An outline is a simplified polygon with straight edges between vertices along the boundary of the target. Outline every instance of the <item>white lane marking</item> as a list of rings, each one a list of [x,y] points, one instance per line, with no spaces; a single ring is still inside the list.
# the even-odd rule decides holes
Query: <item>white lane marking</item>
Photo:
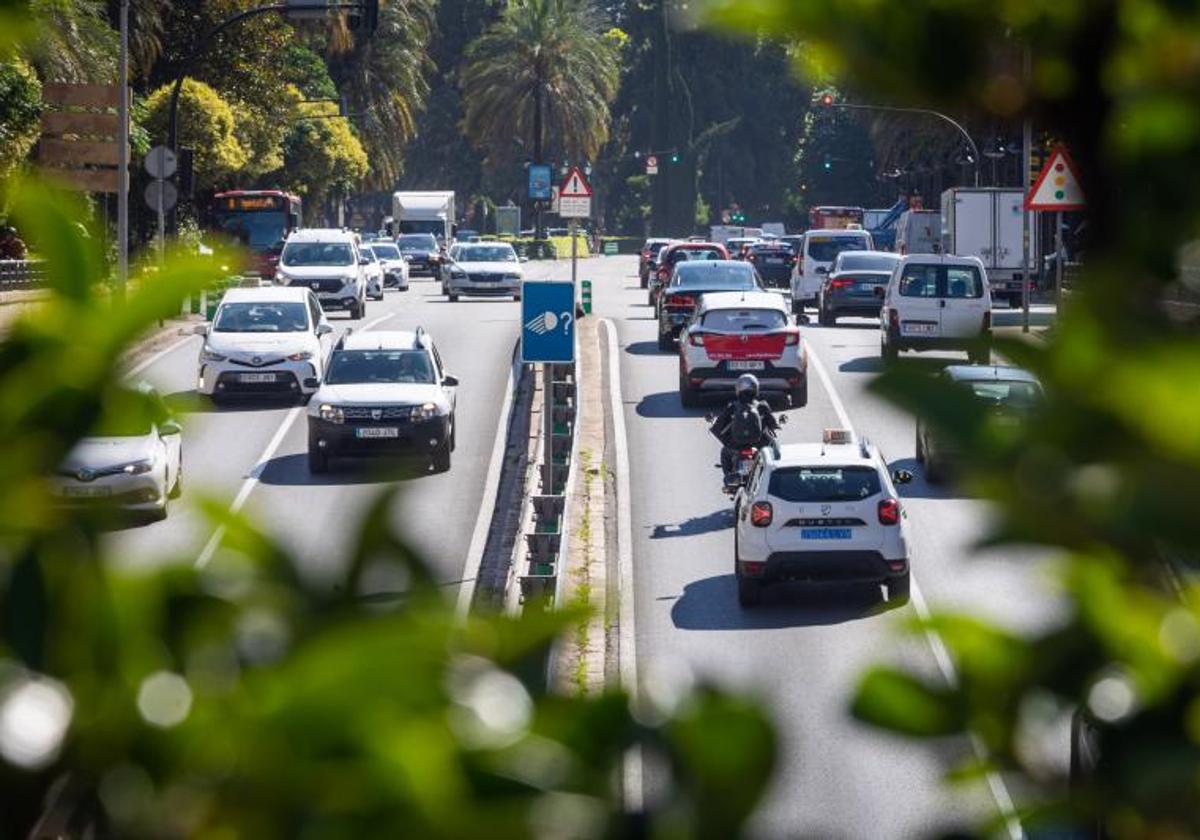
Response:
[[[615,453],[618,539],[619,609],[619,672],[621,685],[634,705],[638,702],[638,673],[637,669],[632,547],[632,522],[628,449],[621,385],[619,343],[615,326],[609,319],[602,319],[608,338],[609,395]],[[623,787],[625,810],[631,813],[641,812],[643,805],[643,763],[640,748],[636,746],[627,751],[624,762]]]
[[[136,365],[126,375],[132,377],[136,376],[166,356],[186,345],[195,339],[200,337],[195,335],[189,335],[183,337],[161,350],[153,354]]]
[[[228,510],[229,514],[237,514],[245,504],[252,492],[259,483],[262,475],[293,424],[305,409],[306,405],[298,405],[289,410],[268,444],[243,482]],[[213,533],[194,563],[194,568],[203,569],[211,560],[223,539],[227,528],[221,524]],[[364,326],[362,331],[367,331],[376,325],[393,317],[396,313],[391,313],[372,320]]]
[[[1020,840],[1025,837],[1013,800],[1000,774],[990,770],[986,775],[989,789],[1005,823],[1008,834],[1014,840]],[[956,668],[942,638],[933,629],[926,629],[924,635],[939,669],[948,685],[956,689],[960,683]],[[809,360],[815,369],[843,427],[853,433],[854,429],[845,407],[824,366],[812,345],[808,343]],[[922,623],[929,624],[931,613],[913,572],[910,567],[911,602]],[[968,738],[978,759],[985,763],[990,760],[985,744],[975,733],[969,731]]]
[[[460,578],[461,582],[456,603],[456,616],[459,621],[465,620],[472,605],[490,526],[497,503],[497,498],[513,404],[513,394],[517,370],[520,363],[518,355],[514,349],[498,423],[485,480],[481,504]]]

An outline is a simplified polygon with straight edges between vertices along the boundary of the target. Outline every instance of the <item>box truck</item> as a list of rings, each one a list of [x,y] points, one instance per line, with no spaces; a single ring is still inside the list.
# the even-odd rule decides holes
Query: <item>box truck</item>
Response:
[[[993,299],[1005,299],[1014,307],[1022,303],[1022,284],[1025,280],[1023,212],[1024,192],[1019,188],[974,188],[958,187],[943,191],[941,198],[941,233],[943,254],[963,256],[978,256],[983,262],[988,274]]]
[[[934,210],[907,210],[900,215],[895,227],[895,238],[896,252],[902,255],[910,254],[932,254],[941,252],[942,230],[941,214]]]
[[[397,192],[393,194],[393,225],[390,231],[393,236],[405,233],[433,233],[443,245],[450,243],[453,239],[455,216],[455,194],[451,191],[419,191],[415,192]]]

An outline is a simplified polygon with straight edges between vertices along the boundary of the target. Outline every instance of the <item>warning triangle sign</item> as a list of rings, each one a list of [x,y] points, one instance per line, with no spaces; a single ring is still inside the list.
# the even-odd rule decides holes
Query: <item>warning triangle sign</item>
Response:
[[[560,191],[560,197],[577,198],[588,197],[592,197],[592,191],[586,179],[578,167],[573,167],[566,179]]]
[[[1026,210],[1047,211],[1067,211],[1084,209],[1085,201],[1077,171],[1073,162],[1064,147],[1058,145],[1052,152],[1036,182],[1027,195],[1024,206]]]

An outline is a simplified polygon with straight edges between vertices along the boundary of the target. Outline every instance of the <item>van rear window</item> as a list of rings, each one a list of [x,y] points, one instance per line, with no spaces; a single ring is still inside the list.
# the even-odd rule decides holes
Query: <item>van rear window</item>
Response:
[[[832,262],[842,251],[859,250],[869,250],[870,246],[866,235],[858,236],[823,236],[817,235],[807,237],[807,254],[809,259],[821,262]]]

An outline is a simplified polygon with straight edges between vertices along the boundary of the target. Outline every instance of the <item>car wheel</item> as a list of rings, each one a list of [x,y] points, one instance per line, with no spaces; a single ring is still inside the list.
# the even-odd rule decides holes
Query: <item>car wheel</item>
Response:
[[[183,481],[183,461],[181,452],[179,464],[177,466],[177,472],[176,479],[169,493],[169,498],[176,499],[182,495]]]
[[[668,352],[674,349],[674,341],[673,337],[669,332],[664,334],[660,332],[658,335],[658,349],[664,352]]]
[[[897,607],[905,605],[910,601],[910,577],[907,573],[901,577],[891,579],[886,583],[888,605]]]
[[[450,420],[450,450],[453,452],[456,448],[456,435],[457,429],[456,416],[452,412]]]
[[[314,446],[310,446],[308,453],[308,462],[310,474],[323,474],[328,472],[329,467],[328,452]]]
[[[459,298],[458,294],[452,293],[448,293],[447,295],[449,302],[457,302]]]
[[[804,307],[802,302],[794,298],[793,297],[792,304],[792,311],[794,315],[799,316],[803,315],[804,311]]]
[[[640,279],[640,287],[644,289],[648,287],[648,276],[642,276]]]
[[[154,522],[160,522],[166,520],[168,515],[167,503],[165,499],[161,507],[153,510],[148,515],[149,521]]]
[[[758,606],[762,601],[763,585],[761,581],[738,574],[736,577],[737,581],[737,598],[739,606],[743,608],[750,608]]]
[[[655,300],[653,292],[649,292],[647,296],[647,305],[651,307],[655,307]]]
[[[520,293],[513,295],[513,300],[516,302],[520,302],[522,298]]]
[[[351,320],[361,320],[365,314],[365,300],[359,300],[351,309],[350,314]]]
[[[791,390],[790,394],[791,404],[792,408],[801,408],[806,406],[808,402],[808,378],[806,372],[801,379],[800,384]]]
[[[987,365],[991,363],[991,353],[989,348],[973,349],[968,351],[968,359],[972,364]]]
[[[679,378],[679,389],[681,404],[686,408],[691,408],[696,407],[699,403],[699,396],[698,389],[689,386],[685,377],[681,374]]]
[[[451,466],[451,443],[448,441],[436,449],[432,456],[432,465],[435,472],[442,473],[449,471]]]
[[[890,363],[895,362],[898,358],[898,352],[897,348],[885,339],[881,339],[881,357],[885,362]]]

